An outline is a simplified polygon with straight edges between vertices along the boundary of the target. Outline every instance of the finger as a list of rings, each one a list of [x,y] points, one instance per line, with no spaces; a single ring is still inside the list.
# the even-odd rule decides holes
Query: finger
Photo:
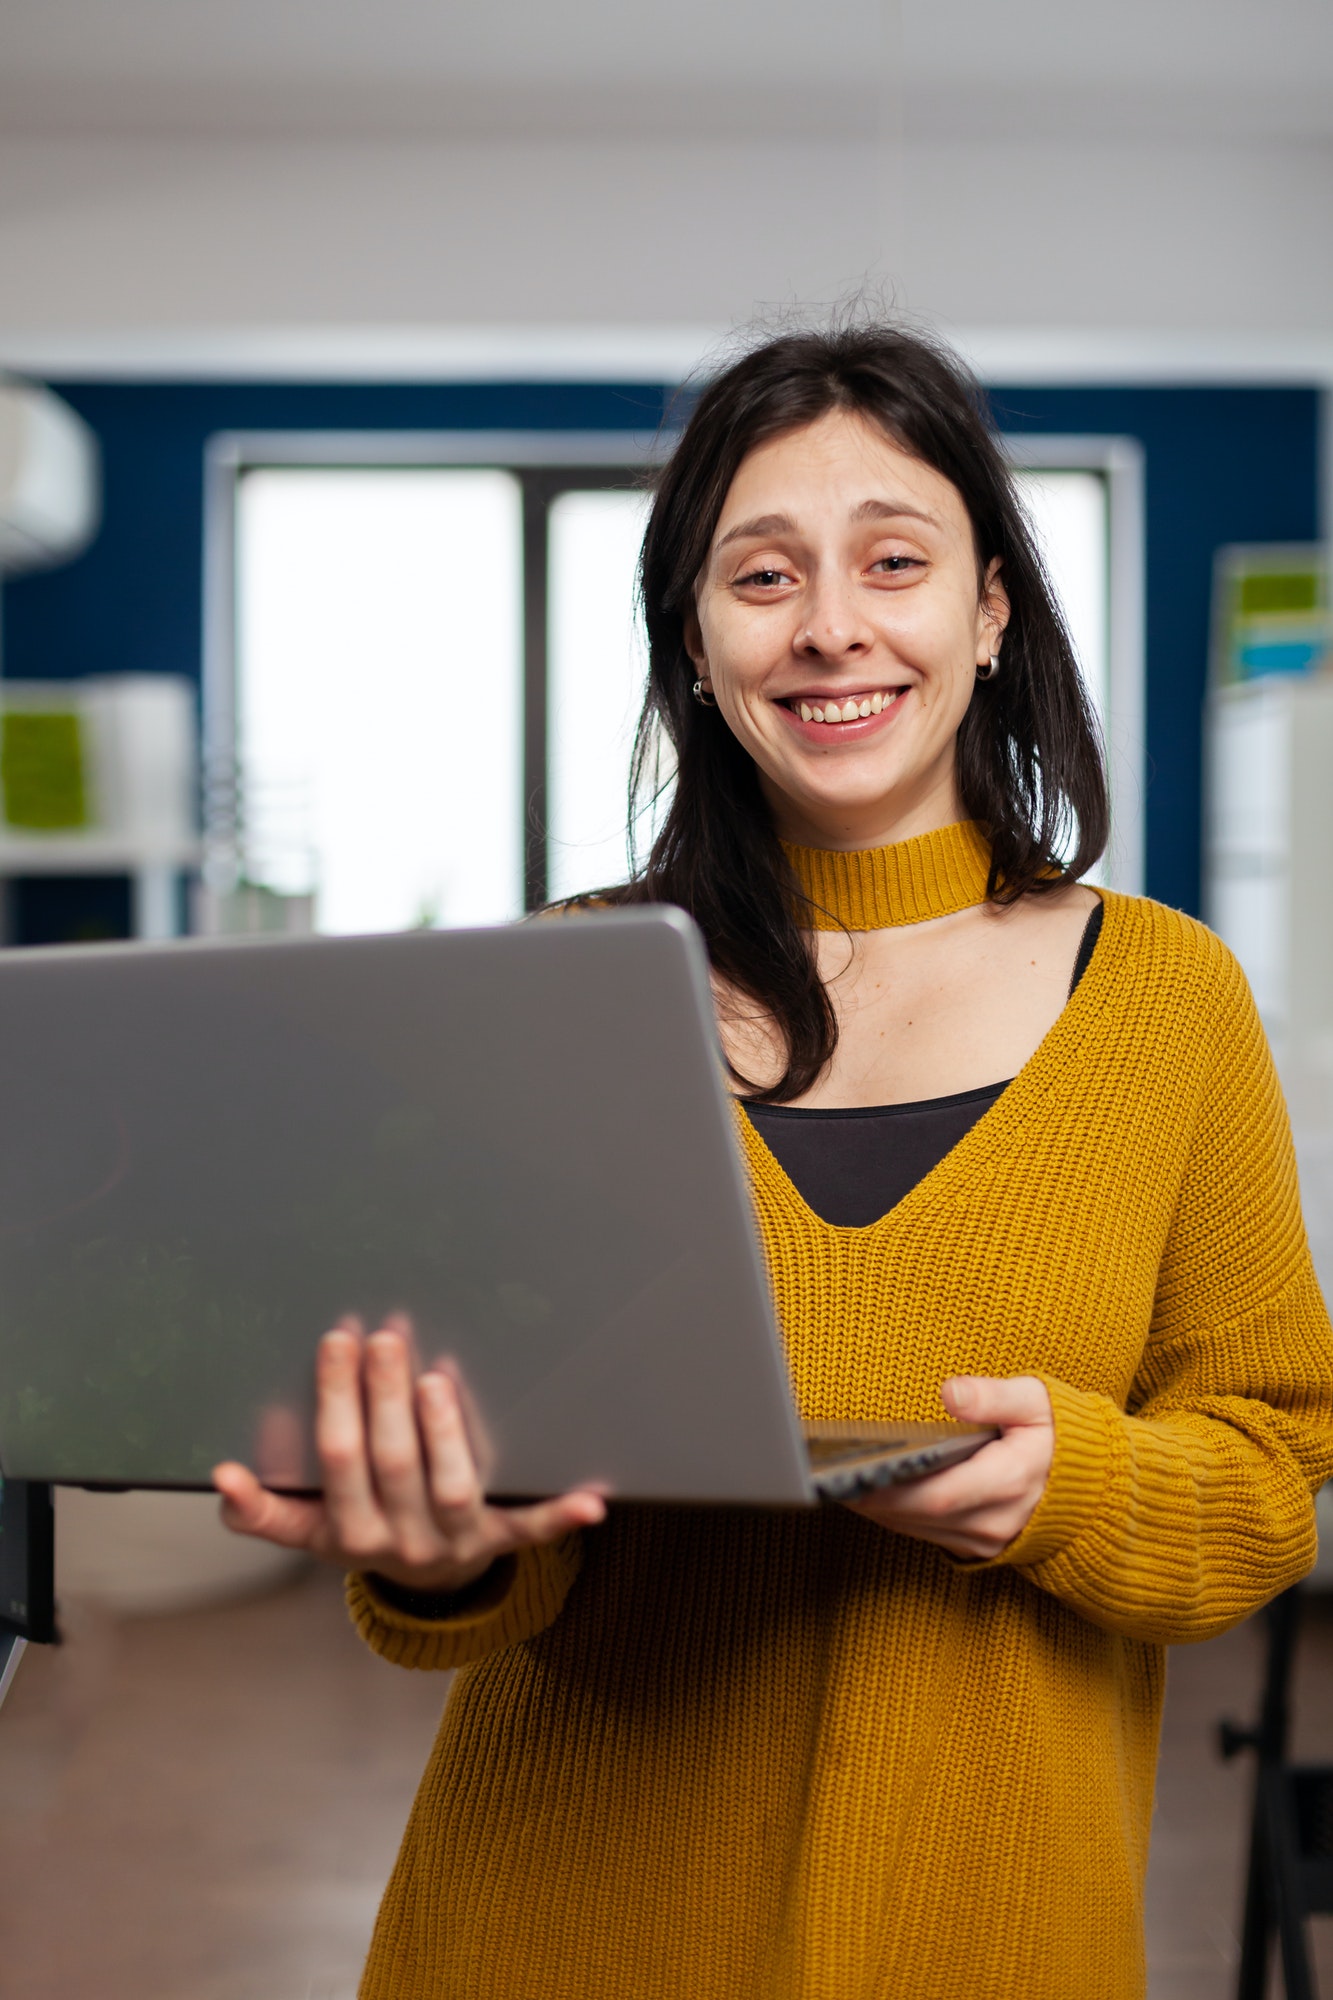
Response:
[[[369,1553],[386,1528],[373,1489],[366,1447],[362,1392],[362,1340],[348,1328],[341,1327],[326,1334],[320,1342],[316,1370],[316,1446],[323,1477],[324,1495],[333,1534],[349,1552]]]
[[[381,1321],[381,1329],[390,1331],[398,1335],[405,1344],[412,1376],[414,1380],[420,1368],[420,1358],[416,1338],[414,1322],[409,1314],[399,1309],[386,1314]]]
[[[495,1462],[494,1447],[474,1397],[470,1393],[465,1375],[454,1359],[446,1357],[435,1363],[436,1370],[447,1378],[451,1384],[457,1401],[465,1438],[480,1487],[484,1494]]]
[[[282,1546],[297,1549],[315,1548],[325,1514],[320,1502],[276,1494],[263,1487],[249,1469],[235,1462],[226,1462],[213,1469],[213,1484],[222,1497],[221,1517],[225,1525],[234,1532],[270,1540]]]
[[[403,1333],[385,1326],[367,1341],[365,1356],[368,1443],[371,1471],[378,1497],[399,1553],[409,1560],[427,1560],[436,1553],[426,1484],[422,1442],[418,1427],[410,1355]]]
[[[1020,1376],[1012,1378],[952,1377],[941,1386],[941,1398],[951,1415],[963,1421],[997,1425],[1005,1428],[1051,1424],[1053,1420],[1049,1393],[1038,1377]]]
[[[1041,1496],[1049,1470],[1053,1430],[1032,1426],[1013,1428],[960,1465],[903,1487],[865,1496],[854,1508],[886,1529],[934,1541],[962,1556],[994,1555],[1023,1530]]]
[[[1032,1452],[1031,1433],[1024,1429],[989,1442],[963,1462],[923,1477],[873,1490],[848,1504],[877,1517],[905,1522],[969,1515],[988,1508],[1006,1505],[1025,1489],[1030,1473]]]
[[[426,1454],[429,1495],[437,1517],[446,1533],[456,1533],[459,1522],[484,1506],[484,1495],[470,1446],[466,1422],[455,1382],[438,1369],[423,1373],[417,1384],[418,1408]]]
[[[605,1497],[591,1489],[575,1489],[568,1494],[524,1508],[493,1510],[502,1516],[513,1546],[534,1545],[547,1543],[575,1530],[600,1524],[606,1518],[607,1508]]]

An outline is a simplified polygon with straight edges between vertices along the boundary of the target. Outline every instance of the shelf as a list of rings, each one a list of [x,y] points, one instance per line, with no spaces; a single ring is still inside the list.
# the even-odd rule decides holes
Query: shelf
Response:
[[[54,834],[17,837],[0,833],[0,875],[33,874],[63,874],[138,873],[145,870],[197,868],[203,857],[202,843],[197,841],[150,845],[115,836]]]

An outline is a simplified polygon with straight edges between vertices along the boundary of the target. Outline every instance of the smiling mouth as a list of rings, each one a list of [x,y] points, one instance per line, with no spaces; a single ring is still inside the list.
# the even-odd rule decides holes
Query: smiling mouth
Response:
[[[876,715],[891,707],[906,690],[902,687],[853,693],[843,698],[814,698],[795,696],[786,699],[782,704],[803,721],[840,725]]]

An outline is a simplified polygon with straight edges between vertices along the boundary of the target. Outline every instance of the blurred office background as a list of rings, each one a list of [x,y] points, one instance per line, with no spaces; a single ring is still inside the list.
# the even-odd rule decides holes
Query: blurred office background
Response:
[[[1242,953],[1293,1085],[1312,1236],[1333,1277],[1333,922],[1323,760],[1333,752],[1326,663],[1333,444],[1333,15],[1316,0],[1126,0],[1116,9],[953,0],[570,5],[253,0],[203,10],[160,0],[0,0],[0,881],[8,946],[211,929],[356,930],[494,920],[624,873],[624,783],[641,661],[631,584],[647,486],[688,382],[737,328],[867,293],[958,344],[986,384],[1061,590],[1111,750],[1116,832],[1104,879],[1215,920]],[[61,1497],[60,1578],[69,1646],[28,1656],[0,1717],[0,1924],[24,2000],[344,2000],[443,1692],[361,1655],[341,1619],[335,1585],[224,1541],[205,1501]],[[1249,1773],[1214,1757],[1216,1717],[1254,1706],[1261,1636],[1250,1628],[1174,1661],[1151,1906],[1153,2000],[1199,2000],[1233,1990]],[[1301,1646],[1297,1736],[1314,1755],[1333,1745],[1333,1630],[1315,1600]]]

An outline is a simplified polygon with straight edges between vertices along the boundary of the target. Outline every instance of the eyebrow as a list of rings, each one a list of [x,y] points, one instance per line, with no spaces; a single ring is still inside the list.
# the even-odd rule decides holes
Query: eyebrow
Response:
[[[892,518],[908,518],[918,520],[931,526],[939,526],[936,516],[901,501],[873,498],[860,503],[849,513],[849,520],[856,523]],[[795,532],[795,524],[791,517],[779,512],[751,518],[728,531],[715,545],[715,553],[734,541],[770,535]]]

